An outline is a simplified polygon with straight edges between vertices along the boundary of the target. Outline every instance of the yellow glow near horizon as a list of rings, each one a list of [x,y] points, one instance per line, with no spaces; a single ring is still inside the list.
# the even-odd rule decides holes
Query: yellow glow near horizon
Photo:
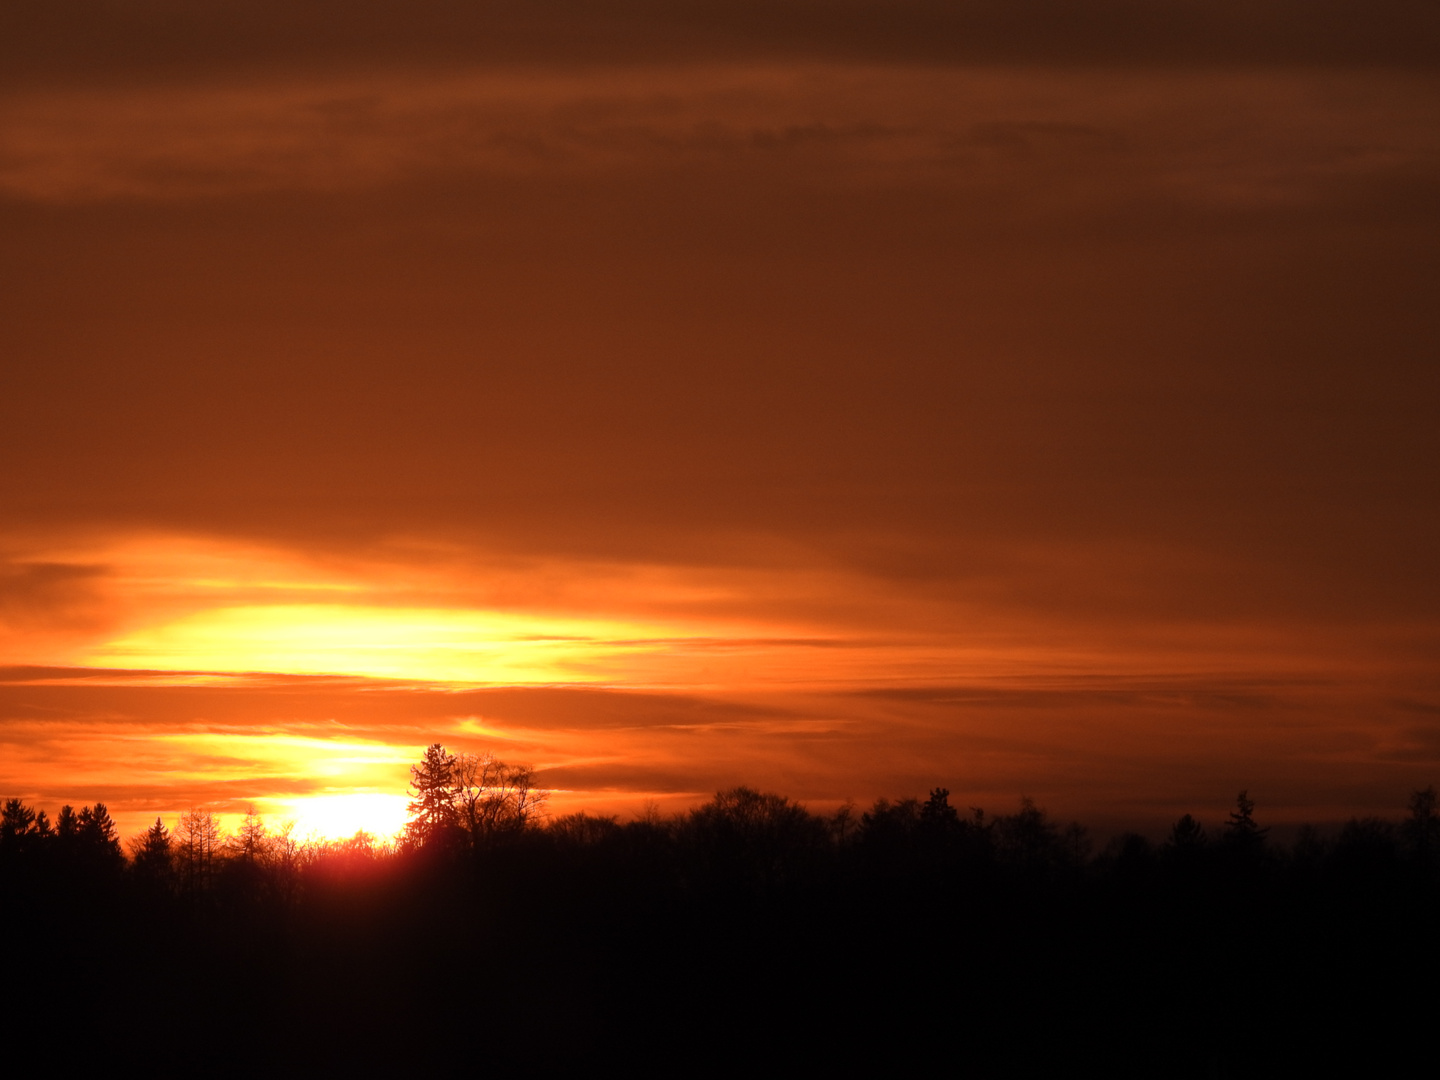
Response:
[[[1083,650],[1053,648],[1040,652],[1021,646],[897,635],[891,640],[849,641],[842,635],[802,627],[716,621],[665,625],[612,618],[457,609],[314,603],[214,607],[132,631],[76,658],[80,664],[103,668],[177,672],[190,681],[246,673],[351,676],[461,685],[540,685],[571,684],[686,687],[836,686],[919,678],[938,680],[969,674],[1014,671],[1058,673],[1094,668],[1094,655]]]
[[[404,828],[407,818],[408,799],[405,795],[374,793],[354,793],[312,796],[287,801],[288,811],[286,816],[295,822],[294,836],[301,839],[318,838],[329,840],[348,839],[361,829],[382,841],[392,841]]]
[[[142,741],[176,744],[198,759],[214,758],[223,763],[237,776],[248,776],[261,769],[308,777],[336,777],[372,774],[388,779],[400,767],[418,759],[420,749],[370,741],[347,741],[284,731],[235,729],[231,730],[184,730],[159,732],[147,731],[137,737]],[[223,779],[227,774],[208,767],[207,775]]]
[[[273,830],[288,820],[294,822],[294,839],[348,839],[360,828],[385,841],[393,838],[405,825],[409,766],[419,759],[420,747],[375,741],[324,737],[273,729],[147,731],[128,738],[153,748],[173,748],[174,757],[160,749],[160,758],[170,757],[171,767],[165,770],[166,782],[202,781],[213,790],[200,796],[202,805],[224,800],[233,807],[221,815],[227,830],[234,833],[244,816],[233,804],[250,801]],[[149,812],[129,815],[123,827],[134,832],[150,824]],[[298,779],[321,785],[314,794],[283,794]],[[253,786],[253,791],[237,800],[235,787],[237,780]],[[124,754],[123,744],[114,748],[114,753]]]
[[[610,621],[440,609],[414,609],[311,604],[225,607],[196,613],[165,624],[141,629],[107,644],[85,658],[85,663],[101,667],[231,672],[262,671],[302,674],[340,674],[453,682],[514,684],[601,681],[616,674],[623,658],[655,649],[668,632],[656,627]]]

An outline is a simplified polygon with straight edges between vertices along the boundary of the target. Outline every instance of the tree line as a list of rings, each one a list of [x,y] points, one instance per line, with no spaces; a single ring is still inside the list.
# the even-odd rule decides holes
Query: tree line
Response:
[[[61,811],[54,821],[15,798],[0,807],[0,963],[29,1002],[70,1000],[79,987],[99,988],[107,1008],[86,1012],[87,1038],[107,1056],[194,1069],[213,1063],[218,1025],[231,1032],[224,1053],[248,1067],[287,1070],[416,1063],[481,1046],[486,1068],[546,1073],[618,1061],[644,1073],[773,1062],[789,1068],[938,1068],[976,1078],[1055,1075],[1088,1063],[1110,1075],[1232,1077],[1385,1070],[1424,1043],[1437,1002],[1433,973],[1440,953],[1440,816],[1433,787],[1413,792],[1397,819],[1357,818],[1334,830],[1301,829],[1288,845],[1274,841],[1248,791],[1219,823],[1182,815],[1160,841],[1128,833],[1096,846],[1081,825],[1058,821],[1028,799],[1006,814],[953,806],[948,789],[817,813],[782,795],[736,786],[677,816],[550,815],[532,770],[435,746],[411,770],[409,824],[395,840],[303,841],[251,812],[229,836],[203,808],[122,842],[104,804]],[[9,1014],[63,1042],[73,1013],[12,1004]],[[165,1038],[154,1038],[156,1003],[163,1003]]]
[[[653,810],[632,821],[585,813],[546,816],[549,792],[538,787],[532,767],[508,765],[489,754],[451,753],[437,742],[412,766],[407,825],[392,841],[361,831],[346,840],[300,839],[291,821],[272,828],[251,808],[233,835],[226,835],[216,814],[199,808],[183,813],[172,830],[160,820],[123,844],[105,803],[61,809],[55,820],[13,797],[0,809],[0,879],[49,873],[132,879],[137,884],[194,898],[226,886],[258,888],[260,881],[282,881],[289,896],[306,871],[323,866],[331,876],[348,867],[454,864],[521,851],[592,862],[607,850],[631,870],[636,851],[647,851],[653,873],[663,864],[671,881],[764,892],[834,870],[901,876],[963,867],[973,874],[1008,874],[1051,883],[1113,873],[1247,869],[1272,874],[1365,866],[1435,884],[1440,856],[1440,812],[1434,787],[1412,792],[1404,820],[1353,819],[1331,835],[1303,826],[1288,849],[1271,843],[1246,790],[1212,836],[1194,815],[1182,815],[1159,844],[1137,833],[1124,833],[1096,852],[1083,825],[1059,823],[1027,798],[1014,813],[989,816],[977,807],[961,815],[942,786],[922,798],[879,799],[863,813],[850,801],[829,814],[815,814],[787,797],[742,786],[723,791],[693,811],[665,819]]]

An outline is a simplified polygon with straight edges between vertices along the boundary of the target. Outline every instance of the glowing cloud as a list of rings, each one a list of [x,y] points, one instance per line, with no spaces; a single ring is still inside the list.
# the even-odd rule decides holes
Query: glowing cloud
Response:
[[[304,674],[344,674],[454,682],[512,684],[604,681],[619,675],[624,657],[650,650],[674,635],[659,628],[609,621],[538,617],[503,613],[326,605],[275,605],[223,608],[193,614],[163,625],[139,630],[106,645],[85,660],[88,664],[118,668],[177,669],[230,672],[271,671]]]

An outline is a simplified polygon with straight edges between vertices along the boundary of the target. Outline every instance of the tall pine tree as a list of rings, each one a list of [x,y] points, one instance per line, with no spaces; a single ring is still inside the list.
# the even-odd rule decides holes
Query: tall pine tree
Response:
[[[453,840],[459,826],[455,794],[455,779],[456,759],[437,743],[427,748],[419,764],[411,767],[411,790],[413,797],[408,805],[409,820],[405,830],[405,840],[411,846],[423,848],[447,844]]]

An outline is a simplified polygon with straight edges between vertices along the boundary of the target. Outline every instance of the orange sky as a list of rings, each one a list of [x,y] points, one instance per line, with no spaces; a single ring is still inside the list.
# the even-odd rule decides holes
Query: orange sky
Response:
[[[559,808],[683,806],[736,782],[774,788],[817,806],[949,786],[959,801],[1003,809],[1021,794],[1099,825],[1221,815],[1242,786],[1277,820],[1398,811],[1410,789],[1440,780],[1440,305],[1440,24],[1431,5],[1388,0],[1374,5],[988,2],[534,3],[523,15],[439,0],[365,9],[259,2],[217,14],[170,1],[59,0],[0,12],[0,790],[50,807],[105,799],[128,831],[193,806],[258,809],[330,832],[392,816],[419,750],[433,740],[539,766]]]

